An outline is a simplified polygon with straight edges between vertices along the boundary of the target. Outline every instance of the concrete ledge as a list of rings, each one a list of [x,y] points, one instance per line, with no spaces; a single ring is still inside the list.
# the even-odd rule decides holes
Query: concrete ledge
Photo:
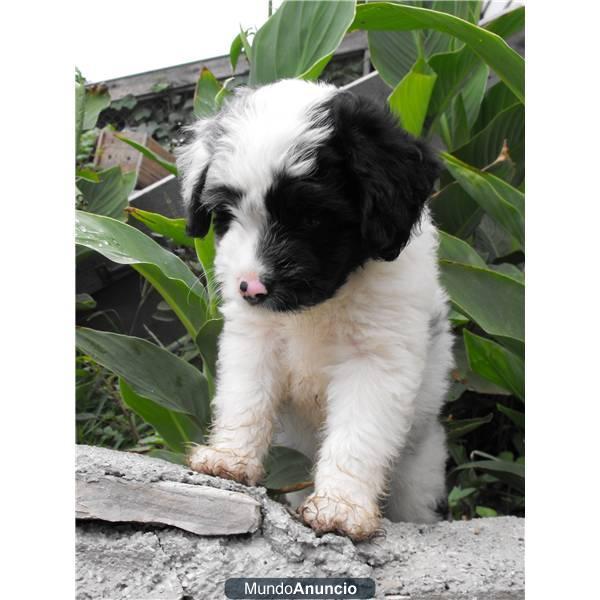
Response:
[[[384,522],[385,534],[374,540],[354,545],[349,539],[330,534],[319,538],[289,514],[285,507],[270,500],[262,488],[248,488],[232,482],[196,474],[185,468],[156,459],[98,448],[79,446],[77,456],[78,489],[87,490],[78,499],[78,512],[87,518],[77,523],[77,598],[89,600],[101,598],[172,599],[181,600],[223,598],[223,585],[228,577],[336,576],[371,577],[377,582],[377,597],[392,600],[510,600],[524,597],[523,551],[524,547],[523,519],[507,517],[425,525]],[[183,524],[209,532],[224,531],[229,521],[220,515],[235,513],[240,496],[245,499],[239,506],[258,507],[259,514],[253,533],[229,535],[198,535],[164,523],[177,521],[172,514],[184,514]],[[169,494],[166,504],[147,489],[163,490],[182,489],[193,498],[215,498],[209,510],[205,506],[193,521],[193,504],[182,510]],[[152,525],[144,522],[108,523],[100,514],[108,514],[112,521],[134,521],[148,510],[151,504]],[[125,497],[97,491],[105,484],[127,490]],[[131,506],[129,492],[139,493],[140,507]],[[95,505],[89,498],[90,486],[94,491]],[[126,512],[121,503],[126,501]]]

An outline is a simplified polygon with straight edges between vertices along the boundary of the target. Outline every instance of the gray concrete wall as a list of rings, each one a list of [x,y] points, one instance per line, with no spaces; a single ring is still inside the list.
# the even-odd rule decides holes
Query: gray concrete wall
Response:
[[[331,534],[318,538],[281,505],[269,499],[263,488],[248,488],[232,482],[196,474],[185,468],[156,459],[98,448],[79,446],[77,458],[78,515],[84,518],[77,521],[77,598],[82,599],[114,598],[200,600],[224,597],[223,586],[228,577],[336,576],[372,577],[377,585],[376,597],[391,600],[504,600],[524,598],[524,574],[523,561],[524,535],[522,518],[504,517],[427,525],[384,522],[381,536],[355,545],[348,539]],[[192,529],[226,532],[231,525],[253,533],[205,535],[189,532],[189,510],[195,497],[199,503],[198,522],[191,525]],[[178,509],[179,503],[172,493],[185,496],[184,509]],[[127,511],[118,511],[125,501],[123,494],[130,494]],[[231,508],[237,501],[242,507],[239,512]],[[258,505],[259,520],[251,507]],[[163,524],[178,522],[183,528]],[[209,511],[206,506],[207,498],[212,498]],[[143,519],[150,513],[152,522]]]

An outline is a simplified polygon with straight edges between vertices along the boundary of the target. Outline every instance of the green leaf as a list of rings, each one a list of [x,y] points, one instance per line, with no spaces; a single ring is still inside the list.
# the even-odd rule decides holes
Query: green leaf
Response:
[[[483,268],[486,268],[486,264],[482,257],[467,243],[460,239],[450,235],[440,230],[439,235],[439,245],[438,252],[439,258],[458,263],[467,264]]]
[[[449,151],[466,142],[469,138],[469,131],[468,120],[462,95],[460,94],[455,97],[450,110],[445,116],[447,120],[446,129],[450,132],[445,137],[445,142]]]
[[[86,293],[82,293],[80,294],[76,294],[76,311],[86,311],[91,310],[95,308],[97,304],[95,300],[94,300],[92,296]]]
[[[431,98],[429,112],[432,118],[438,117],[442,112],[446,110],[454,96],[461,91],[466,82],[473,82],[472,72],[477,73],[483,66],[481,60],[470,47],[466,46],[459,50],[442,53],[432,57],[429,62],[431,67],[438,73],[438,79]],[[513,34],[524,27],[524,9],[518,9],[499,17],[484,25],[483,29],[505,38]],[[512,94],[514,101],[518,102],[517,98]],[[506,87],[504,83],[500,83]]]
[[[490,381],[502,387],[523,400],[525,396],[525,367],[522,359],[495,342],[464,330],[463,335],[470,369]]]
[[[509,263],[502,263],[497,265],[490,265],[490,268],[494,270],[507,276],[512,278],[518,282],[524,284],[525,280],[525,276],[524,272],[514,265]]]
[[[115,133],[115,137],[139,151],[141,154],[157,163],[170,173],[174,175],[178,174],[177,168],[175,164],[165,160],[149,149],[141,144],[120,134]]]
[[[469,321],[468,317],[457,311],[453,309],[450,309],[448,316],[450,322],[453,327],[459,327],[468,323]]]
[[[235,71],[239,57],[244,47],[240,32],[233,40],[231,44],[229,53],[230,57],[230,61],[232,69],[232,73]]]
[[[461,90],[472,73],[478,71],[484,63],[479,59],[477,55],[468,48],[464,48],[460,50],[439,54],[429,59],[430,67],[437,73],[438,78],[430,100],[428,112],[432,119],[439,117],[448,109],[452,100]]]
[[[403,31],[368,31],[368,41],[371,61],[385,82],[393,88],[407,75],[419,57],[426,59],[438,53],[456,49],[464,44],[453,37],[435,30],[426,30],[417,32]],[[480,2],[446,1],[432,2],[432,9],[454,15],[474,23],[478,20]],[[404,2],[408,5],[417,5],[417,2]]]
[[[496,116],[507,109],[512,107],[520,103],[507,86],[501,80],[487,90],[481,104],[479,114],[473,128],[473,134],[477,133],[487,126]]]
[[[416,136],[420,136],[427,111],[429,101],[437,76],[435,72],[429,67],[426,61],[419,59],[408,74],[402,79],[388,98],[388,102],[391,110],[399,119],[404,129]]]
[[[478,116],[481,104],[485,93],[489,75],[489,67],[482,63],[475,71],[469,79],[462,90],[460,96],[462,99],[466,117],[467,129],[471,130]]]
[[[76,132],[75,141],[76,154],[79,152],[80,138],[83,131],[83,127],[85,114],[85,84],[80,82],[75,82],[75,128]]]
[[[209,403],[207,382],[200,371],[168,351],[144,339],[79,327],[76,331],[76,343],[78,348],[100,364],[127,381],[129,385],[138,395],[151,400],[164,408],[185,413],[193,417],[199,426],[204,427],[209,423]]]
[[[469,317],[490,335],[501,339],[506,338],[524,342],[524,286],[511,278],[488,269],[442,260],[440,261],[442,282],[449,294],[452,302],[459,311]]]
[[[462,489],[459,487],[455,486],[448,495],[448,503],[451,508],[458,506],[459,502],[463,499],[471,495],[477,491],[476,488],[469,487]]]
[[[283,494],[286,488],[295,487],[300,490],[313,484],[312,481],[311,470],[312,466],[311,462],[305,455],[294,449],[281,446],[272,446],[264,464],[267,475],[264,484],[266,488]]]
[[[194,238],[194,245],[198,259],[202,267],[207,284],[209,300],[209,309],[214,316],[218,302],[217,285],[214,268],[214,261],[216,253],[214,230],[211,225],[206,236],[202,238]]]
[[[88,179],[81,179],[77,182],[77,186],[82,196],[83,207],[88,212],[121,220],[125,220],[124,210],[128,204],[128,198],[135,186],[136,176],[135,172],[122,173],[120,167],[116,166],[98,173],[98,183]]]
[[[167,450],[161,449],[154,449],[147,453],[149,457],[160,459],[176,464],[187,466],[186,456],[184,453],[172,452]]]
[[[186,234],[186,220],[183,218],[172,219],[156,213],[147,211],[133,207],[126,208],[128,214],[145,225],[152,231],[170,239],[179,245],[190,247],[194,248],[194,240]]]
[[[248,39],[248,35],[251,30],[245,30],[240,27],[240,32],[239,34],[248,63],[251,64],[252,60],[252,48]]]
[[[405,31],[409,30],[432,29],[455,36],[463,42],[493,69],[499,78],[503,80],[521,102],[524,102],[524,60],[498,35],[452,15],[426,9],[389,3],[374,2],[357,6],[355,19],[349,29],[382,30],[395,30]]]
[[[525,26],[525,7],[521,6],[510,11],[502,14],[484,25],[483,28],[505,39],[523,30]]]
[[[284,2],[268,21],[258,30],[253,39],[249,84],[256,85],[269,83],[284,78],[300,77],[314,79],[320,74],[341,42],[355,15],[355,3],[346,1],[324,1],[296,2],[288,0]]]
[[[493,414],[491,413],[484,417],[456,420],[446,420],[445,424],[448,440],[455,440],[462,437],[468,433],[492,421],[493,419]]]
[[[481,254],[485,256],[488,262],[496,261],[500,258],[514,253],[520,251],[520,245],[510,234],[493,219],[489,215],[484,214],[481,219],[473,237],[473,245]],[[492,264],[490,268],[502,273],[503,271]],[[514,273],[508,274],[515,279]],[[523,282],[523,276],[519,281]]]
[[[470,139],[467,143],[453,151],[452,155],[473,167],[482,169],[493,163],[503,153],[504,143],[511,160],[516,164],[517,169],[511,180],[517,186],[524,176],[525,145],[525,130],[524,107],[518,104],[504,110],[496,115],[486,126]]]
[[[193,338],[206,318],[207,312],[204,289],[190,269],[174,254],[163,248],[148,236],[133,227],[112,219],[77,211],[76,224],[76,243],[80,245],[98,252],[111,260],[120,264],[129,264],[147,279],[166,300]]]
[[[216,375],[216,366],[218,351],[218,339],[223,327],[223,318],[207,320],[200,329],[196,337],[195,341],[202,357],[203,363],[213,377]]]
[[[85,110],[82,128],[84,130],[93,129],[96,125],[100,112],[110,105],[110,96],[106,88],[100,85],[93,85],[86,88],[85,93]]]
[[[495,220],[509,233],[513,236],[520,246],[524,249],[524,194],[518,190],[494,175],[477,169],[446,153],[441,153],[442,158],[449,171],[463,189]]]
[[[192,418],[183,412],[171,410],[139,394],[121,377],[119,381],[120,392],[124,403],[157,431],[167,444],[174,452],[181,453],[186,452],[186,445],[192,442],[202,444],[203,438],[202,430]]]
[[[493,460],[474,461],[459,465],[452,470],[457,471],[472,469],[480,469],[491,472],[498,477],[510,485],[524,492],[525,465],[519,463],[495,459]]]
[[[213,116],[218,110],[217,96],[222,91],[223,87],[210,70],[204,67],[201,72],[196,85],[193,103],[195,116],[199,118],[207,118]]]
[[[435,222],[440,229],[454,236],[464,239],[470,237],[481,220],[484,213],[479,204],[468,195],[457,182],[451,182],[431,197],[429,204]]]
[[[475,508],[475,511],[478,516],[483,518],[490,517],[494,517],[498,516],[497,511],[491,508],[477,505]]]
[[[518,427],[523,430],[525,429],[525,415],[523,412],[515,410],[499,403],[496,404],[498,411],[508,417]]]
[[[474,391],[480,394],[507,395],[510,393],[503,387],[489,381],[470,369],[464,345],[461,340],[456,340],[453,347],[453,352],[455,363],[455,368],[451,374],[454,385],[462,386],[464,389]]]
[[[91,183],[100,183],[100,178],[97,172],[89,168],[82,168],[80,169],[76,169],[76,179],[82,179],[87,181]]]

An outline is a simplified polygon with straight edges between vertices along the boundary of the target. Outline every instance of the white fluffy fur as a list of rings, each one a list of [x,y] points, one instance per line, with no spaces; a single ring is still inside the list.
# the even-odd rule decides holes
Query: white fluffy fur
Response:
[[[448,374],[452,361],[446,297],[438,281],[436,230],[427,214],[399,258],[392,262],[371,261],[355,272],[332,299],[300,313],[276,313],[247,305],[238,292],[241,273],[262,271],[263,267],[256,257],[256,244],[265,216],[263,196],[276,171],[282,167],[306,173],[311,167],[311,148],[328,134],[327,127],[309,129],[307,115],[313,106],[335,92],[335,87],[287,81],[242,94],[218,119],[198,123],[195,140],[178,158],[184,174],[183,189],[186,198],[210,157],[207,185],[227,182],[246,191],[232,225],[217,247],[216,269],[222,288],[225,327],[220,342],[217,391],[214,401],[214,422],[208,446],[194,448],[189,464],[197,470],[230,477],[253,484],[261,479],[263,458],[272,442],[293,446],[315,459],[315,489],[300,508],[302,518],[317,531],[339,530],[357,539],[369,536],[378,526],[380,500],[386,496],[385,512],[393,520],[436,521],[435,504],[444,494],[445,435],[437,419],[447,388]],[[217,142],[211,131],[220,130]]]

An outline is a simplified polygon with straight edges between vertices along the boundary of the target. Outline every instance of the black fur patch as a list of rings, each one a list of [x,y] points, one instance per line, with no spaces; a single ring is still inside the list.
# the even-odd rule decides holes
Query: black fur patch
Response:
[[[202,199],[202,196],[205,185],[208,169],[208,165],[203,171],[198,181],[194,187],[191,198],[188,211],[188,218],[186,230],[187,236],[203,238],[207,233],[210,227],[211,217],[210,213],[207,209]]]
[[[399,128],[393,116],[373,103],[341,91],[326,107],[334,128],[332,136],[317,151],[315,172],[303,178],[294,178],[280,173],[266,195],[265,202],[270,220],[261,242],[259,254],[270,275],[265,284],[270,292],[263,305],[277,311],[296,310],[315,305],[332,297],[352,273],[369,259],[394,260],[408,241],[439,173],[439,163],[424,142],[417,140]]]

